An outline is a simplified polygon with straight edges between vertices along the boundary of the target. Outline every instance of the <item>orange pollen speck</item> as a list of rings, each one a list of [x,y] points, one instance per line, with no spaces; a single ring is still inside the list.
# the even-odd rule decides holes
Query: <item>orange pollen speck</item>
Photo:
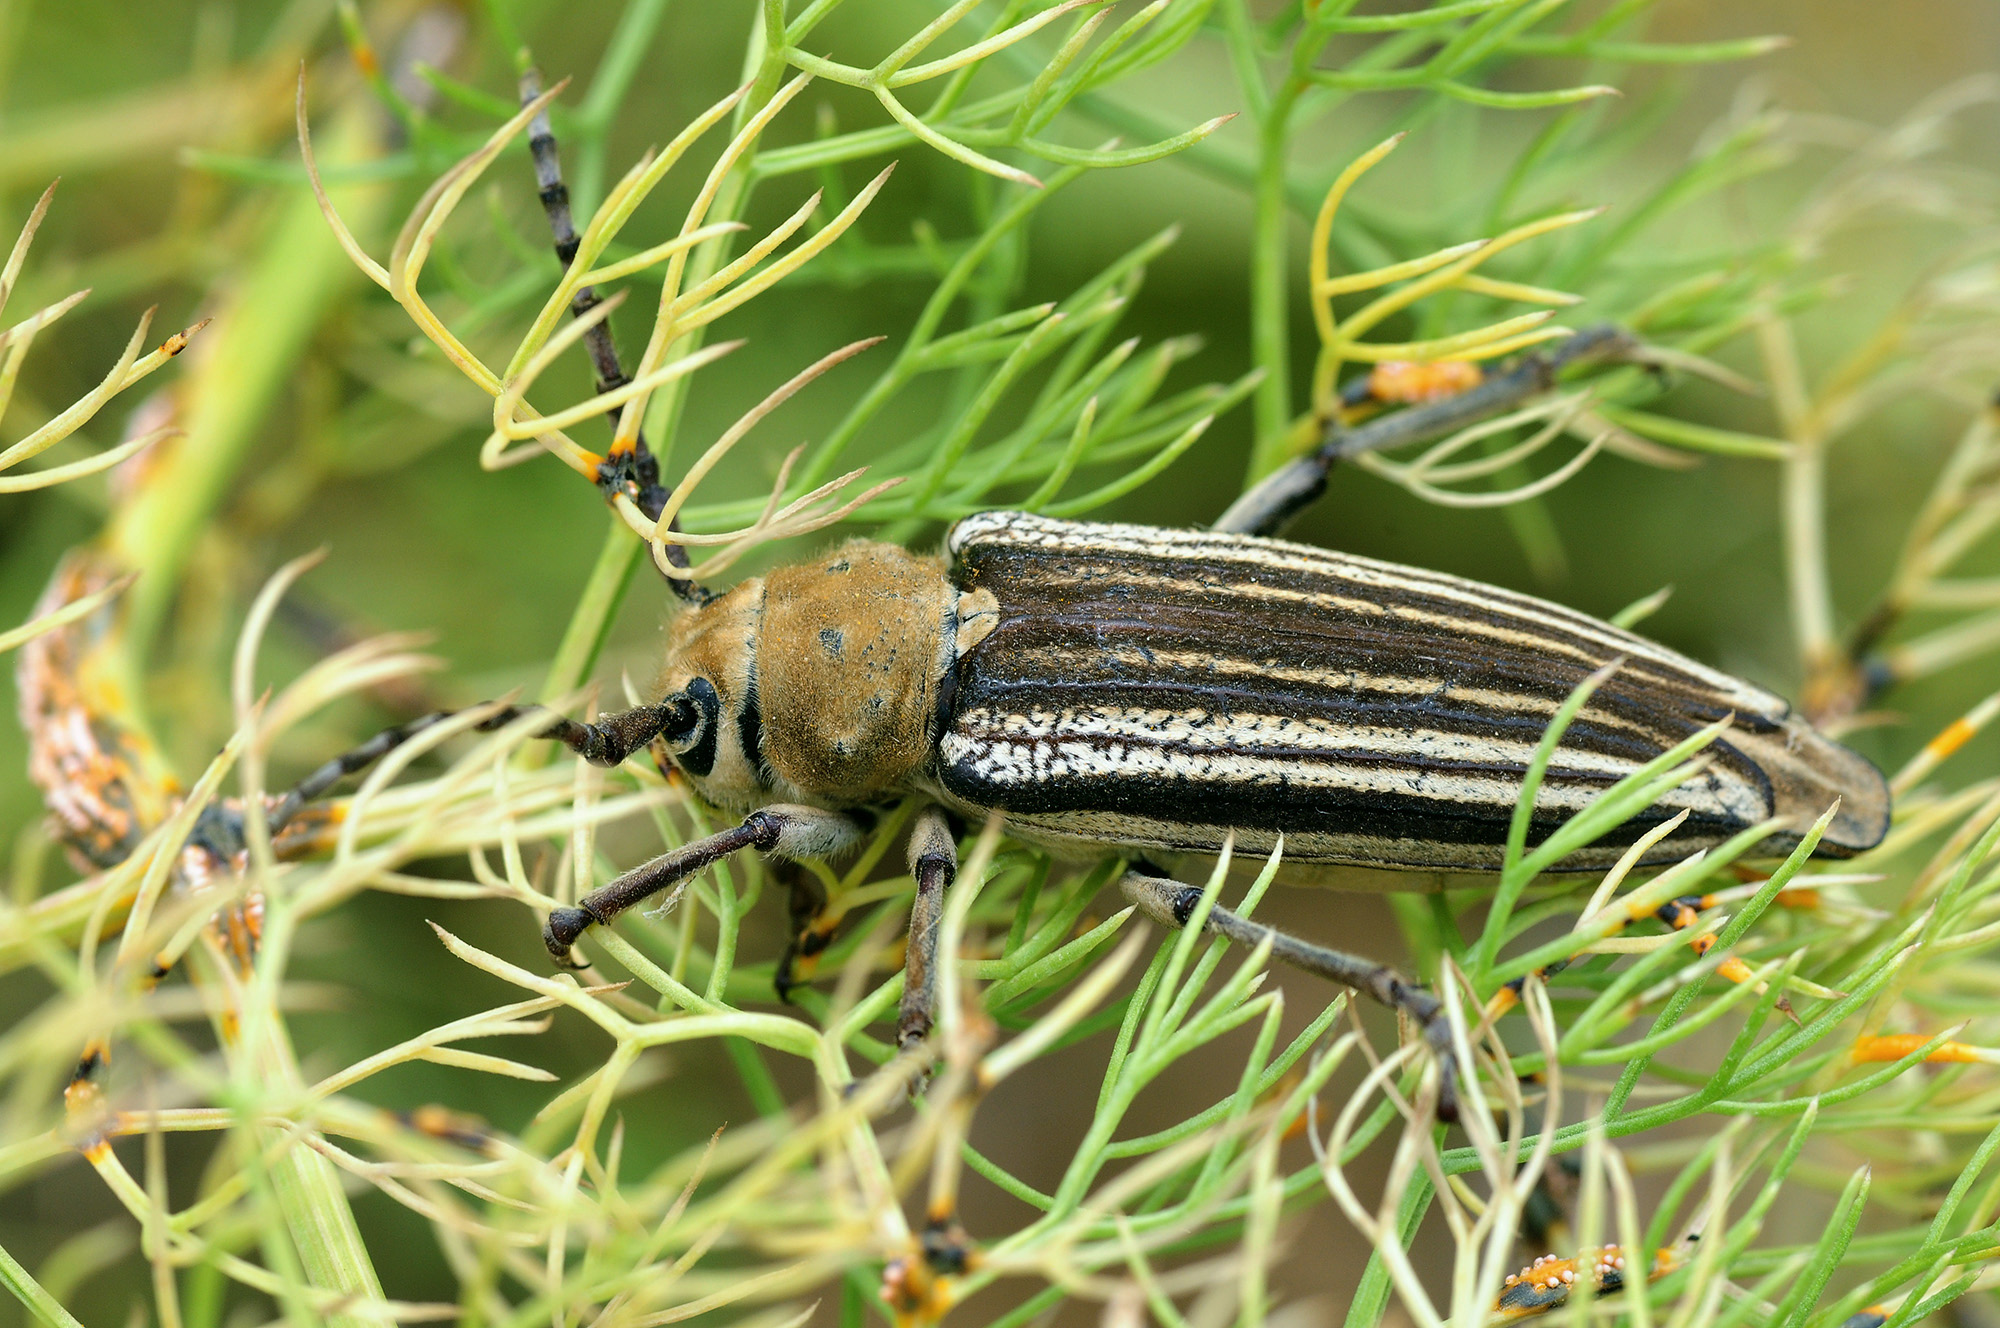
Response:
[[[1479,384],[1483,378],[1483,372],[1477,364],[1461,361],[1436,362],[1386,361],[1372,369],[1369,378],[1369,391],[1377,400],[1400,404],[1422,404],[1455,395]]]
[[[1919,1033],[1868,1037],[1857,1040],[1850,1055],[1854,1063],[1884,1063],[1900,1060],[1914,1052],[1931,1039]],[[1946,1041],[1931,1050],[1925,1057],[1927,1063],[1975,1063],[1993,1059],[1993,1052],[1958,1041]]]
[[[1752,981],[1755,975],[1747,964],[1740,959],[1732,957],[1726,960],[1719,966],[1717,971],[1730,982],[1741,983]]]
[[[1936,760],[1945,759],[1957,751],[1977,733],[1978,727],[1961,717],[1948,726],[1926,745],[1925,754]]]

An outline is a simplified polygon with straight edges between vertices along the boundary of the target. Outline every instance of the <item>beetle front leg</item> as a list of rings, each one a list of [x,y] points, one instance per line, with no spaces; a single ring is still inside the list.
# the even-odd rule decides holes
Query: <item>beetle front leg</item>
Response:
[[[942,811],[932,806],[919,814],[908,841],[908,862],[917,887],[910,918],[905,968],[905,984],[900,1003],[897,1030],[897,1048],[906,1051],[922,1042],[931,1030],[935,995],[937,951],[943,895],[954,879],[958,864],[955,842]]]
[[[1389,965],[1311,943],[1242,916],[1217,904],[1210,908],[1204,925],[1207,931],[1251,948],[1270,941],[1272,958],[1370,995],[1386,1007],[1411,1015],[1440,1062],[1439,1118],[1448,1122],[1457,1118],[1457,1097],[1450,1025],[1440,997],[1414,984]],[[1184,928],[1202,899],[1203,889],[1165,877],[1129,870],[1120,882],[1121,892],[1159,925]]]
[[[606,924],[630,907],[686,879],[742,849],[749,848],[791,859],[820,859],[836,855],[860,840],[864,830],[854,819],[839,813],[804,805],[776,804],[751,813],[737,826],[675,849],[627,872],[581,899],[577,906],[552,909],[544,930],[544,941],[552,957],[563,966],[575,966],[569,948],[591,924]]]

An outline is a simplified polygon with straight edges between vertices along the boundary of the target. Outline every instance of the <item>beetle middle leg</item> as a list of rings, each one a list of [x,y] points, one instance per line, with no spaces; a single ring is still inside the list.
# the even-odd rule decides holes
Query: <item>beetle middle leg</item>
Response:
[[[1204,930],[1252,948],[1270,941],[1272,958],[1367,994],[1385,1006],[1413,1017],[1440,1062],[1439,1119],[1450,1121],[1457,1118],[1457,1098],[1451,1032],[1443,1001],[1435,994],[1417,986],[1391,966],[1344,952],[1319,946],[1240,915],[1217,904],[1209,909]],[[1130,869],[1120,881],[1121,893],[1161,926],[1185,927],[1200,902],[1204,890],[1167,877]]]
[[[673,850],[627,872],[584,897],[577,906],[552,909],[544,930],[544,941],[557,963],[575,967],[569,949],[588,926],[607,923],[630,907],[686,879],[742,849],[751,848],[783,857],[820,859],[835,856],[856,844],[865,832],[859,822],[846,815],[804,805],[776,804],[750,813],[740,824]]]
[[[934,806],[921,811],[909,837],[908,860],[917,888],[911,912],[905,966],[905,984],[900,1003],[897,1030],[897,1048],[905,1051],[922,1042],[931,1029],[936,985],[936,964],[943,895],[954,880],[958,865],[955,841],[943,812]]]
[[[789,1004],[793,990],[809,981],[820,954],[831,941],[838,920],[829,916],[827,891],[817,876],[795,863],[780,859],[772,863],[772,875],[787,891],[790,932],[788,941],[774,971],[773,986],[779,1000]]]

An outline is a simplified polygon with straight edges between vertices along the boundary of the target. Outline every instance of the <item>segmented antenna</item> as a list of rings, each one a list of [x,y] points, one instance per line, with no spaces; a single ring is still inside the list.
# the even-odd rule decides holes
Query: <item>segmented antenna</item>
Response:
[[[566,271],[578,253],[579,241],[571,212],[569,192],[561,174],[557,144],[546,107],[530,120],[528,142],[540,199],[552,234],[554,251]],[[607,497],[626,491],[646,517],[657,519],[668,501],[670,490],[661,484],[659,462],[639,430],[629,450],[616,445],[599,467],[597,483]],[[589,327],[582,337],[592,364],[596,392],[600,395],[632,381],[623,369],[607,319]],[[699,605],[713,596],[691,576],[665,575],[679,598]],[[580,318],[603,302],[594,285],[579,286],[570,303],[571,316]],[[532,102],[542,94],[540,70],[530,67],[521,74],[517,89],[523,106]],[[671,543],[664,546],[668,562],[677,570],[692,570],[686,549]],[[678,517],[667,528],[679,530]]]

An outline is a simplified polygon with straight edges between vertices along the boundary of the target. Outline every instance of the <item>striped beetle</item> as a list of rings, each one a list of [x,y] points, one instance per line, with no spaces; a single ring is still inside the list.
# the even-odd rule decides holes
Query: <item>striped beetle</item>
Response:
[[[1733,719],[1701,772],[1555,870],[1607,868],[1646,832],[1684,811],[1686,820],[1644,852],[1641,865],[1663,864],[1774,818],[1782,827],[1762,848],[1781,853],[1838,800],[1816,852],[1845,857],[1875,846],[1888,831],[1890,792],[1875,766],[1792,715],[1784,699],[1607,623],[1542,600],[1474,581],[1267,538],[1323,490],[1329,468],[1345,455],[1440,434],[1550,388],[1564,364],[1636,351],[1622,331],[1591,329],[1461,393],[1342,432],[1252,489],[1207,532],[985,512],[958,521],[935,556],[865,539],[712,594],[682,572],[672,580],[686,604],[670,625],[654,701],[586,723],[555,717],[540,733],[607,767],[657,743],[705,802],[742,817],[737,825],[659,856],[548,916],[543,940],[561,964],[583,932],[747,847],[786,860],[831,858],[859,843],[884,804],[922,798],[907,852],[916,883],[897,1042],[908,1049],[929,1033],[941,899],[957,868],[951,819],[1004,811],[1013,835],[1063,856],[1127,855],[1121,891],[1163,926],[1186,924],[1202,893],[1176,877],[1213,863],[1225,844],[1267,855],[1284,836],[1279,881],[1373,890],[1420,884],[1393,871],[1497,871],[1531,758],[1554,711],[1586,676],[1619,662],[1562,736],[1536,798],[1529,839],[1537,842],[1604,788],[1711,723]],[[1419,1019],[1434,1046],[1448,1037],[1438,998],[1384,965],[1283,934],[1214,906],[1205,927],[1370,995]],[[273,824],[438,717],[429,715],[328,763],[280,802]],[[479,726],[493,729],[528,712],[506,705]],[[1439,1111],[1453,1110],[1447,1072]]]

